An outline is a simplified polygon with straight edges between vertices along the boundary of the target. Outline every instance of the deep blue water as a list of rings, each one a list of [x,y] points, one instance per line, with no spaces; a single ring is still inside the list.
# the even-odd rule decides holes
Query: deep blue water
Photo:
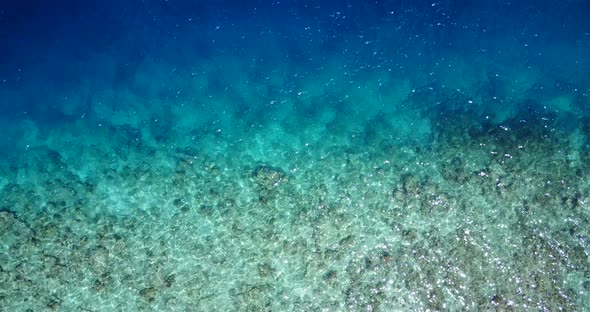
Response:
[[[590,2],[581,0],[551,1],[187,1],[5,1],[0,4],[0,201],[2,232],[0,306],[23,310],[169,311],[494,311],[585,311],[590,303],[590,184],[590,19]]]
[[[41,122],[49,116],[59,119],[63,115],[58,94],[74,89],[86,80],[96,88],[133,87],[132,76],[147,58],[176,69],[179,75],[190,72],[190,68],[221,55],[255,66],[249,79],[262,79],[274,69],[273,64],[288,64],[293,70],[317,75],[333,57],[347,70],[333,74],[350,75],[389,70],[396,74],[412,77],[431,75],[416,87],[431,84],[445,85],[444,78],[439,73],[459,59],[468,66],[485,67],[490,80],[497,74],[509,75],[512,67],[535,67],[545,76],[554,75],[565,83],[573,84],[572,75],[584,76],[588,64],[587,55],[589,27],[585,17],[590,5],[584,1],[566,1],[558,5],[551,2],[494,2],[450,1],[417,3],[406,1],[378,1],[367,3],[344,1],[324,1],[320,3],[300,1],[248,2],[219,1],[214,4],[197,1],[135,1],[123,4],[107,1],[74,2],[12,1],[2,7],[2,88],[4,93],[27,93],[43,82],[46,95],[28,94],[29,100],[7,101],[1,106],[4,114],[20,114],[26,112]],[[91,111],[87,103],[76,105],[79,112]],[[173,93],[174,85],[170,83],[161,87]],[[581,91],[586,81],[579,76]],[[225,85],[216,86],[221,93]],[[254,58],[259,60],[256,64],[250,64]],[[493,87],[502,82],[492,81]]]

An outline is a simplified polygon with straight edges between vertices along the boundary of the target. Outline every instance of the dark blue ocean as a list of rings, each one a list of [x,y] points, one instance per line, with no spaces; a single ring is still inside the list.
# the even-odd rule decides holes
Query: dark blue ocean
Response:
[[[1,0],[0,4],[0,311],[590,311],[590,2],[583,0],[543,1],[387,0],[355,1],[104,0],[68,1]]]

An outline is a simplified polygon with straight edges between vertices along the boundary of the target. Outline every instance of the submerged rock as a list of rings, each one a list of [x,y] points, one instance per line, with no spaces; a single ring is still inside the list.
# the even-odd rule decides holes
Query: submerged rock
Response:
[[[149,287],[142,289],[139,293],[142,298],[149,302],[153,302],[154,301],[157,294],[157,289],[154,287]]]
[[[253,171],[252,175],[255,182],[259,187],[259,201],[262,203],[266,203],[273,198],[276,194],[278,187],[288,181],[288,177],[285,171],[279,168],[266,165],[258,165]]]
[[[253,177],[258,185],[264,190],[270,191],[275,189],[282,183],[288,181],[288,177],[286,173],[280,168],[274,167],[267,165],[258,165],[253,172]]]

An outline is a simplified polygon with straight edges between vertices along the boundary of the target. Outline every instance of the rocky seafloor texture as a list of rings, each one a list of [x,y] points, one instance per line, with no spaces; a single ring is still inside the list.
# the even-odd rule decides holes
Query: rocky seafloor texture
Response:
[[[427,93],[414,92],[405,101],[407,108],[424,101],[426,95],[449,101],[444,109],[414,107],[419,115],[431,119],[430,138],[424,145],[388,139],[388,116],[378,116],[362,124],[361,131],[340,134],[350,140],[347,145],[321,140],[295,152],[277,147],[262,160],[252,144],[227,146],[222,154],[136,141],[136,133],[122,126],[102,125],[113,145],[103,145],[74,155],[93,158],[67,161],[67,153],[40,147],[29,150],[28,158],[12,158],[12,166],[4,166],[1,194],[0,233],[2,244],[0,275],[0,305],[4,311],[231,311],[384,311],[403,310],[428,311],[473,310],[482,311],[583,310],[590,305],[590,263],[589,259],[590,177],[590,119],[568,119],[569,128],[563,127],[561,117],[553,112],[524,110],[497,124],[478,111],[452,109],[451,102],[464,100],[454,92]],[[123,141],[128,143],[119,154],[113,152]]]

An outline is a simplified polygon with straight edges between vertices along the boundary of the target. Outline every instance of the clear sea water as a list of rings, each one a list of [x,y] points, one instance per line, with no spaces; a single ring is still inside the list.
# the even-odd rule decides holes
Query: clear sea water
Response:
[[[432,2],[396,0],[347,1],[111,0],[65,1],[0,1],[0,311],[590,311],[590,2],[583,0],[545,1],[480,1],[444,0]]]

